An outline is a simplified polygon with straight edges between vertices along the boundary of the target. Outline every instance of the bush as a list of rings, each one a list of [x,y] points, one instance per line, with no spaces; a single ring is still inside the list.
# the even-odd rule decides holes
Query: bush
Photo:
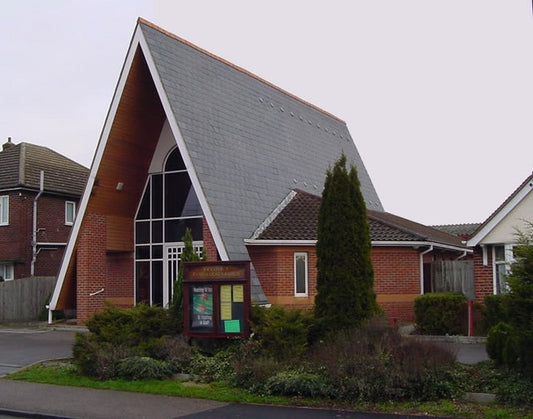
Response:
[[[437,335],[462,335],[466,334],[466,311],[467,301],[466,297],[458,293],[431,293],[417,297],[414,304],[415,318],[417,330],[422,334]]]
[[[452,372],[455,359],[454,355],[445,349],[436,345],[411,339],[403,341],[396,331],[380,322],[368,324],[366,327],[339,334],[335,337],[314,347],[307,368],[320,374],[334,391],[329,392],[342,399],[353,402],[358,401],[375,402],[391,400],[427,400],[453,396],[455,392]]]
[[[233,364],[234,374],[232,380],[232,384],[238,387],[241,387],[255,393],[265,393],[265,384],[268,379],[283,369],[282,363],[269,356],[263,354],[258,341],[250,340],[241,345],[240,349],[233,360]]]
[[[332,395],[332,391],[325,379],[318,374],[301,371],[291,370],[279,372],[267,380],[265,387],[266,391],[270,394],[284,396],[294,396],[312,398],[328,398]]]
[[[499,364],[515,365],[517,356],[515,350],[516,332],[512,325],[504,322],[500,322],[489,330],[486,347],[489,357]]]
[[[135,356],[123,359],[117,364],[116,375],[117,377],[129,380],[149,380],[147,379],[159,380],[167,378],[173,373],[168,363],[148,357]]]
[[[118,364],[121,360],[135,354],[134,349],[121,345],[114,344],[106,342],[99,342],[93,335],[87,334],[81,334],[77,333],[75,337],[75,342],[73,346],[73,363],[81,374],[102,379],[108,379],[116,377]]]
[[[271,356],[279,360],[284,360],[288,362],[295,358],[299,358],[306,352],[308,336],[312,320],[312,313],[296,309],[288,310],[279,306],[274,306],[269,308],[254,306],[252,308],[252,331],[259,340],[261,347],[267,356]]]
[[[87,326],[91,334],[77,334],[73,350],[74,363],[82,374],[97,377],[104,379],[115,377],[117,373],[118,363],[125,358],[135,356],[164,357],[165,347],[163,337],[172,334],[172,322],[167,311],[159,307],[149,307],[143,304],[130,309],[121,309],[108,305],[103,311],[96,314],[87,321]]]
[[[160,307],[152,307],[142,304],[135,307],[127,309],[123,309],[112,306],[108,306],[102,311],[94,315],[87,321],[86,325],[91,333],[95,335],[99,341],[136,347],[141,346],[148,350],[153,343],[153,339],[156,339],[166,335],[171,335],[175,333],[172,327],[172,320],[169,315],[168,311]]]
[[[173,373],[184,372],[189,368],[189,366],[192,356],[192,350],[186,339],[182,336],[163,336],[154,348],[154,357],[157,359],[166,361],[171,369]]]
[[[498,294],[496,295],[489,295],[484,298],[483,314],[485,329],[487,333],[491,328],[495,326],[500,322],[507,322],[507,316],[506,311],[504,307],[509,297],[509,294]]]
[[[218,352],[211,356],[197,352],[191,357],[191,361],[188,370],[190,374],[194,375],[197,380],[204,382],[222,381],[227,382],[232,381],[234,376],[233,359],[235,356],[235,351],[232,347],[228,349]]]

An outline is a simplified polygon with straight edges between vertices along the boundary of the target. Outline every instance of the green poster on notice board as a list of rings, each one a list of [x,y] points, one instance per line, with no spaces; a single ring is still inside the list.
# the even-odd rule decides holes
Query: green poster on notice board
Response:
[[[225,320],[224,323],[224,332],[229,333],[239,333],[241,332],[240,327],[240,321],[238,320]]]

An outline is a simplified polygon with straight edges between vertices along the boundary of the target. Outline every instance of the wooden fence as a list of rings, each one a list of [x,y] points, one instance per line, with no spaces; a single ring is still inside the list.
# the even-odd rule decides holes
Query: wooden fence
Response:
[[[11,321],[31,321],[38,320],[40,314],[48,303],[55,286],[56,281],[56,277],[32,277],[10,281],[0,282],[0,322]]]
[[[474,278],[473,269],[473,261],[469,260],[464,261],[437,261],[433,262],[432,271],[433,269],[432,282],[433,280],[432,289],[436,292],[456,292],[463,293],[469,300],[473,300],[475,297]]]

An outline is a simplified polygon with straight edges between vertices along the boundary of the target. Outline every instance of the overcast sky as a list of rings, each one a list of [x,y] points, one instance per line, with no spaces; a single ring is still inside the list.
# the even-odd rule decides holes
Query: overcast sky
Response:
[[[531,0],[272,0],[266,1],[234,0],[116,0],[112,1],[24,0],[0,0],[0,139],[44,145],[85,165],[90,166],[132,34],[139,16],[255,74],[345,120],[386,211],[426,224],[483,222],[533,171],[533,17]]]

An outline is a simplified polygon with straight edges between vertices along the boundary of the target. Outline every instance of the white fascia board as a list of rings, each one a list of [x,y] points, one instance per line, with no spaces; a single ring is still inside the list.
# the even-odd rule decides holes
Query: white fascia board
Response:
[[[377,247],[411,247],[415,248],[424,247],[432,247],[436,249],[440,249],[457,251],[462,252],[473,253],[473,249],[468,249],[463,247],[444,244],[428,241],[372,241],[370,245]]]
[[[482,240],[505,218],[529,193],[533,188],[532,182],[527,182],[523,187],[496,215],[474,236],[470,238],[467,242],[467,247],[474,247],[481,243]]]
[[[102,158],[116,114],[133,60],[138,43],[140,30],[138,24],[132,38],[126,58],[120,73],[119,79],[101,132],[98,144],[91,166],[91,168],[84,192],[80,201],[74,224],[65,251],[60,268],[57,281],[49,305],[49,310],[55,310],[61,289],[63,285],[69,264],[73,255],[74,249],[91,193]]]
[[[214,240],[216,247],[222,261],[228,261],[229,257],[213,215],[211,211],[189,154],[178,124],[167,97],[157,70],[143,33],[137,26],[138,41],[153,79],[160,100],[163,107],[172,132],[179,149],[195,191]]]
[[[455,246],[436,243],[423,241],[372,241],[370,245],[377,247],[411,247],[415,248],[432,246],[435,248],[471,253],[473,252],[473,250]],[[271,240],[249,239],[244,240],[245,245],[256,246],[315,246],[318,240]]]

